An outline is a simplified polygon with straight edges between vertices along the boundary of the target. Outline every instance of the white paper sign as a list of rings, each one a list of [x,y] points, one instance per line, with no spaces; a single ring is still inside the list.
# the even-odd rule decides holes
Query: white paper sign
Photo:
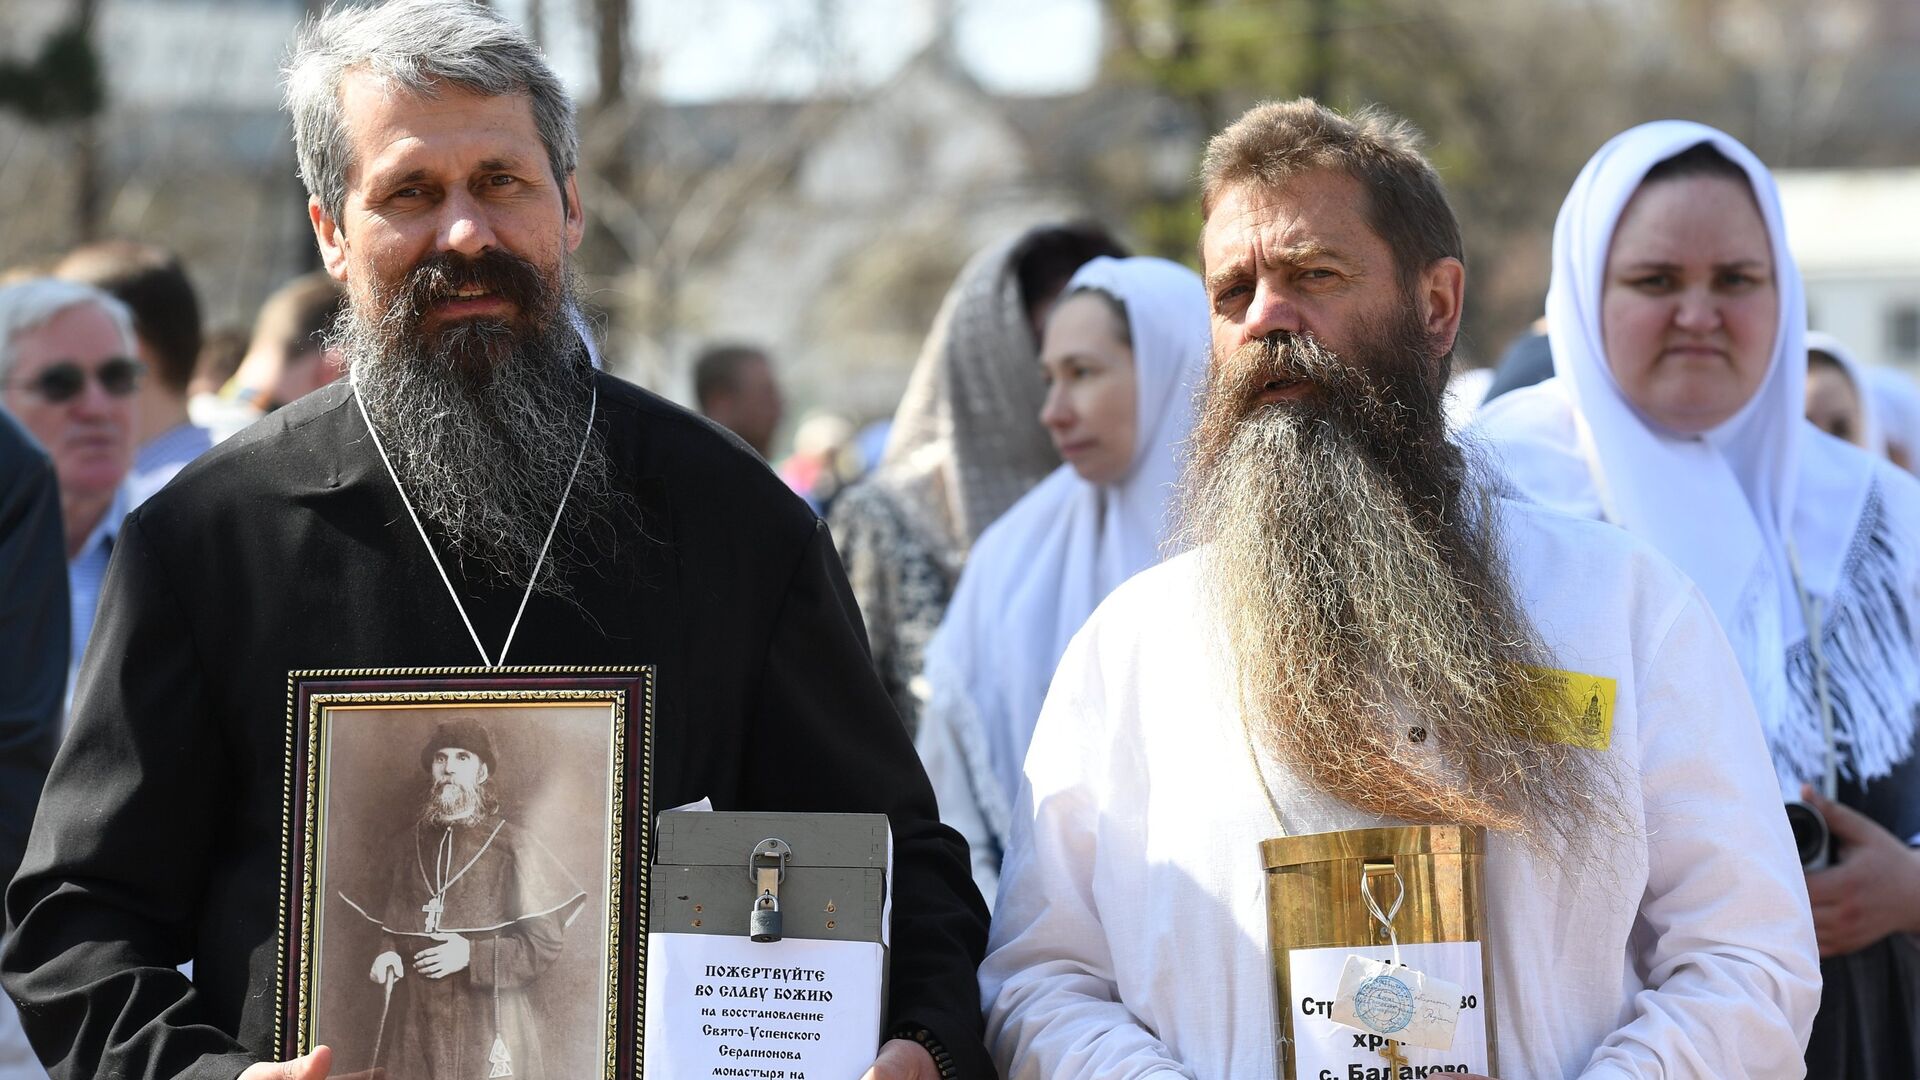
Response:
[[[1341,981],[1350,956],[1389,963],[1393,952],[1390,946],[1355,948],[1341,947],[1295,950],[1288,954],[1292,1001],[1286,1004],[1292,1015],[1297,1080],[1411,1080],[1453,1072],[1488,1073],[1488,1031],[1481,946],[1477,942],[1400,944],[1401,962],[1433,978],[1456,984],[1459,989],[1458,1016],[1450,1050],[1439,1050],[1410,1045],[1386,1036],[1346,1026],[1332,1019]]]
[[[744,936],[655,933],[648,937],[644,1074],[650,1080],[702,1080],[713,1077],[753,1077],[792,1080],[843,1080],[861,1075],[874,1063],[880,1038],[882,946],[874,942],[845,942],[791,938],[772,943],[754,943]]]

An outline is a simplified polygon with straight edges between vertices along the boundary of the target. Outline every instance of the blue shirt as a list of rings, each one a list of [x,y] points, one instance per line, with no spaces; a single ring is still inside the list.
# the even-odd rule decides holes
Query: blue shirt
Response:
[[[162,487],[189,462],[213,446],[212,434],[208,429],[187,422],[178,425],[154,437],[139,448],[127,484],[131,494],[130,510]]]
[[[123,484],[116,494],[114,500],[74,557],[68,561],[71,645],[67,685],[67,700],[70,707],[75,680],[96,612],[102,583],[108,567],[113,546],[122,522],[132,505],[130,484]]]

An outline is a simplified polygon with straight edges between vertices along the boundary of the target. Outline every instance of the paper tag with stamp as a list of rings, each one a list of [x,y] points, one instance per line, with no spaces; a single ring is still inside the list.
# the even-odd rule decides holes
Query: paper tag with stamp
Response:
[[[1463,997],[1460,986],[1406,967],[1357,956],[1347,957],[1329,1017],[1333,1022],[1412,1046],[1441,1050],[1451,1050]]]

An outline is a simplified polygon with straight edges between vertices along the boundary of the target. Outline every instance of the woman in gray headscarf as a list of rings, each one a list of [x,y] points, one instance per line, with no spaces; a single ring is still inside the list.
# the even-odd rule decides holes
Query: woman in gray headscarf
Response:
[[[1098,255],[1125,256],[1124,250],[1098,225],[1040,226],[981,251],[968,261],[943,301],[896,413],[885,453],[875,473],[843,492],[832,506],[830,523],[868,633],[876,666],[910,734],[916,731],[923,695],[916,691],[927,643],[940,623],[969,550],[982,531],[1061,462],[1038,418],[1045,392],[1038,365],[1038,327],[1061,289],[1081,265]]]

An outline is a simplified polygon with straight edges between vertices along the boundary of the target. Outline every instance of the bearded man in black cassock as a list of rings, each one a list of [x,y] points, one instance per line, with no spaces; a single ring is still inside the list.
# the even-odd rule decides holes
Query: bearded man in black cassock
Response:
[[[538,838],[502,816],[491,782],[500,764],[489,730],[474,718],[464,717],[442,723],[420,753],[420,764],[429,781],[418,820],[385,859],[384,889],[373,897],[342,892],[340,898],[380,929],[380,951],[369,970],[370,981],[387,990],[376,1065],[384,1067],[387,1080],[435,1080],[485,1076],[540,1080],[549,1076],[542,1057],[535,1009],[530,1002],[540,978],[559,956],[566,931],[586,900],[585,890]]]
[[[710,798],[718,809],[888,813],[895,839],[893,944],[885,1029],[872,1080],[989,1075],[974,975],[985,941],[985,909],[969,881],[964,843],[939,824],[926,778],[872,668],[859,618],[825,527],[748,448],[702,419],[592,367],[577,328],[568,259],[587,227],[573,172],[577,143],[571,102],[536,48],[505,19],[478,4],[395,0],[339,10],[302,33],[286,75],[295,142],[322,261],[350,296],[336,339],[352,375],[277,412],[197,460],[124,523],[74,700],[70,734],[53,770],[7,910],[15,925],[0,968],[36,1050],[56,1078],[127,1076],[230,1080],[318,1080],[332,1064],[324,1049],[287,1065],[272,1063],[288,680],[290,670],[471,667],[475,662],[655,668],[653,779],[660,807]]]

